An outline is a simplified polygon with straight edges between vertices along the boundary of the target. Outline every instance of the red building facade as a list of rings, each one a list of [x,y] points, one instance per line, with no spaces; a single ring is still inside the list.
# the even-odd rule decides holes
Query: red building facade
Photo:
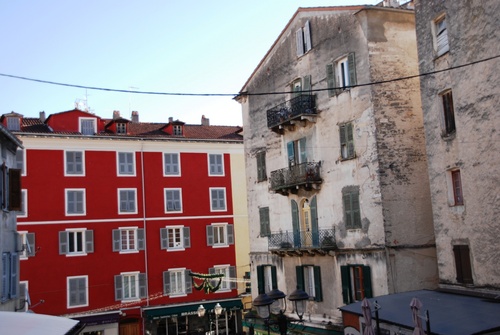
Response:
[[[241,302],[236,287],[236,267],[232,183],[231,155],[243,151],[239,127],[192,125],[170,119],[168,123],[140,123],[135,111],[130,122],[115,113],[112,121],[76,109],[36,119],[13,113],[3,115],[0,121],[6,125],[18,124],[11,119],[18,118],[20,127],[13,130],[24,143],[25,150],[18,153],[18,165],[23,168],[22,179],[23,209],[18,217],[18,230],[26,246],[21,262],[21,281],[23,290],[29,292],[31,307],[37,313],[67,316],[78,319],[87,325],[82,334],[165,334],[174,331],[187,334],[204,333],[216,325],[228,333],[240,333]],[[207,294],[194,288],[192,273],[223,274],[221,285],[215,293]],[[210,320],[210,312],[217,302],[224,308],[221,315]],[[201,303],[209,312],[207,317],[200,318],[195,314]]]

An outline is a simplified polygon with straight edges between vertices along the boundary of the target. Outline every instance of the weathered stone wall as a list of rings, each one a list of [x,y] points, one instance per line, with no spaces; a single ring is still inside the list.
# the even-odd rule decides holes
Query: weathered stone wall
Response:
[[[444,285],[457,285],[453,244],[469,244],[474,285],[469,288],[493,287],[500,290],[499,246],[500,226],[498,222],[500,211],[500,135],[500,114],[497,109],[500,105],[499,74],[500,62],[498,58],[482,62],[481,60],[500,55],[500,1],[495,0],[473,1],[416,1],[415,5],[417,20],[418,49],[421,73],[427,73],[477,62],[479,63],[422,77],[421,81],[422,103],[429,164],[429,170],[438,255],[440,283]],[[452,89],[455,114],[456,134],[447,138],[442,138],[443,118],[442,104],[439,93],[447,89]],[[435,19],[444,13],[446,17],[450,51],[438,58],[435,53],[431,27]],[[450,186],[446,176],[452,168],[460,168],[464,202],[464,206],[450,206],[449,201]]]

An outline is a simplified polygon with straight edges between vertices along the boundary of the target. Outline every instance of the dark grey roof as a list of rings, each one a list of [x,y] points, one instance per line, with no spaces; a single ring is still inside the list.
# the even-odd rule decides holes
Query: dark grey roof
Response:
[[[489,331],[500,330],[500,299],[493,299],[429,290],[421,290],[387,295],[369,299],[373,312],[375,299],[380,306],[379,317],[380,322],[399,325],[403,327],[413,329],[413,325],[410,304],[412,298],[417,297],[423,305],[420,315],[425,316],[425,311],[429,310],[430,328],[432,334],[449,335],[460,335],[485,334]],[[360,301],[340,308],[341,311],[362,315]],[[421,321],[425,331],[425,320]]]

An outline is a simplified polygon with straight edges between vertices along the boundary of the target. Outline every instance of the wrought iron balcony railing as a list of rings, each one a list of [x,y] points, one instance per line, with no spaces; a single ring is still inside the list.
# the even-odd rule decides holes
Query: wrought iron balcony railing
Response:
[[[320,229],[316,231],[300,231],[290,232],[288,231],[275,233],[271,233],[268,238],[268,246],[269,250],[289,251],[296,249],[315,249],[332,250],[337,248],[335,233],[335,228],[330,229]]]
[[[306,189],[310,189],[315,186],[319,185],[322,181],[320,172],[321,162],[308,162],[299,164],[290,167],[272,171],[270,175],[270,188],[272,191],[279,192],[286,194],[290,191],[293,192],[299,188],[302,187]]]
[[[315,95],[309,94],[302,94],[290,100],[280,104],[272,108],[267,111],[267,118],[268,128],[278,132],[279,126],[288,124],[297,119],[301,119],[305,116],[315,116],[317,115],[315,100]]]

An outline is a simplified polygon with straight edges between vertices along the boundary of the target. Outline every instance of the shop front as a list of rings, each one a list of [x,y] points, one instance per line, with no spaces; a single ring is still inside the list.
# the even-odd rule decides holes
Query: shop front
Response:
[[[145,326],[146,334],[151,335],[236,335],[242,334],[242,307],[241,299],[227,299],[229,300],[206,301],[201,301],[191,304],[173,305],[158,307],[144,308],[143,313],[145,321]]]

